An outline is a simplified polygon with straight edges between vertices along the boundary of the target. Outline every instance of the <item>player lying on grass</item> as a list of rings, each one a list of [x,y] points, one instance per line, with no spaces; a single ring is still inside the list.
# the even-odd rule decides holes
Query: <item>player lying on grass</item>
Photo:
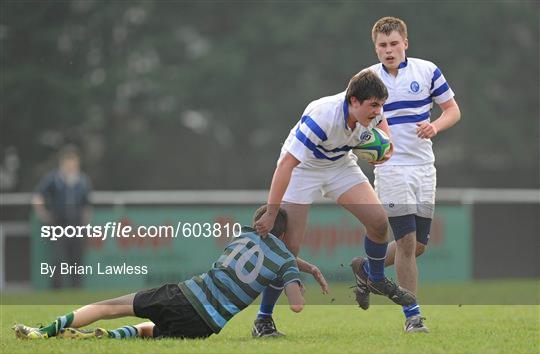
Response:
[[[163,286],[84,306],[74,311],[59,317],[46,327],[36,328],[18,324],[13,327],[17,337],[24,339],[42,339],[56,336],[66,338],[117,338],[140,337],[161,338],[165,337],[182,338],[205,338],[220,331],[231,318],[252,303],[255,299],[267,286],[284,287],[291,311],[301,312],[304,305],[303,288],[295,258],[282,241],[287,223],[287,213],[280,209],[270,236],[261,239],[252,228],[244,227],[240,236],[230,243],[208,272],[177,284],[167,284]],[[100,329],[86,330],[80,328],[99,320],[118,318],[127,316],[134,316],[151,320],[134,326],[129,325],[113,330]],[[328,287],[322,274],[315,272],[317,280],[323,289],[327,293]],[[254,224],[266,211],[266,206],[262,206],[256,211],[253,220]]]

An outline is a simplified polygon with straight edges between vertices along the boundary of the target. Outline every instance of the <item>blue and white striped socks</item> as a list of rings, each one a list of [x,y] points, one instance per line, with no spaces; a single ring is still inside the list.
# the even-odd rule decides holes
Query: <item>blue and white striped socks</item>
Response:
[[[109,338],[116,339],[120,339],[136,337],[138,336],[138,331],[136,327],[129,325],[118,328],[118,329],[114,330],[109,330],[107,331],[109,336]]]
[[[408,306],[403,306],[403,312],[406,318],[407,319],[414,316],[420,315],[420,306],[416,303],[413,304]]]

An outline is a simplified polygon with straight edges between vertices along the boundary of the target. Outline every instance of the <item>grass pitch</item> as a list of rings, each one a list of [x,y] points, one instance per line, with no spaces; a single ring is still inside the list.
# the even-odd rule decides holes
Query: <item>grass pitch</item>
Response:
[[[429,334],[403,334],[404,319],[400,307],[393,305],[374,305],[366,312],[353,305],[308,305],[301,314],[292,313],[287,306],[277,306],[274,317],[279,329],[287,334],[286,338],[255,340],[250,337],[251,325],[257,311],[258,306],[251,306],[232,319],[222,332],[205,340],[145,340],[141,339],[123,340],[58,340],[54,338],[40,341],[24,341],[16,339],[10,326],[18,321],[28,325],[47,324],[58,316],[66,313],[77,307],[73,305],[6,305],[1,306],[0,353],[38,353],[42,354],[83,353],[124,353],[135,354],[158,353],[375,353],[540,353],[540,305],[422,305],[422,315],[428,318],[426,324],[430,330]],[[91,326],[112,329],[127,324],[135,324],[143,321],[135,317],[97,322]]]

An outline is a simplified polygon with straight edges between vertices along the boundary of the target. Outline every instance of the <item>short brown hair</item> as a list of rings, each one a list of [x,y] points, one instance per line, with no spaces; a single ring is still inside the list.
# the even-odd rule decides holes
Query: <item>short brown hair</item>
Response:
[[[58,157],[60,161],[62,161],[70,159],[80,159],[80,156],[78,148],[74,145],[70,144],[63,147],[62,148],[58,153]]]
[[[346,100],[349,104],[352,96],[356,97],[361,103],[367,99],[371,99],[374,98],[378,100],[386,100],[388,97],[388,92],[386,87],[382,81],[372,70],[364,69],[352,77],[348,85],[346,93]]]
[[[376,37],[379,33],[383,33],[388,36],[393,31],[399,32],[402,37],[406,39],[407,37],[407,27],[404,21],[398,18],[394,17],[383,17],[377,21],[374,25],[372,29],[372,39],[375,44]]]
[[[287,225],[287,213],[283,208],[279,208],[273,227],[270,233],[279,238],[285,233]],[[253,216],[253,224],[261,218],[263,214],[267,211],[267,205],[263,205],[256,210]]]

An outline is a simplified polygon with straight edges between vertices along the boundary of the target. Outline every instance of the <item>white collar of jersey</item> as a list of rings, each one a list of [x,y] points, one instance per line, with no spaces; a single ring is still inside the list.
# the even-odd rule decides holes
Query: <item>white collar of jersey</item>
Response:
[[[405,68],[408,64],[408,60],[406,56],[405,61],[404,61],[399,64],[398,69],[400,69]],[[388,73],[388,71],[386,67],[381,63],[382,66],[384,70]]]
[[[343,109],[344,119],[345,129],[349,129],[348,125],[348,121],[349,111],[347,99],[345,99],[343,103]]]

